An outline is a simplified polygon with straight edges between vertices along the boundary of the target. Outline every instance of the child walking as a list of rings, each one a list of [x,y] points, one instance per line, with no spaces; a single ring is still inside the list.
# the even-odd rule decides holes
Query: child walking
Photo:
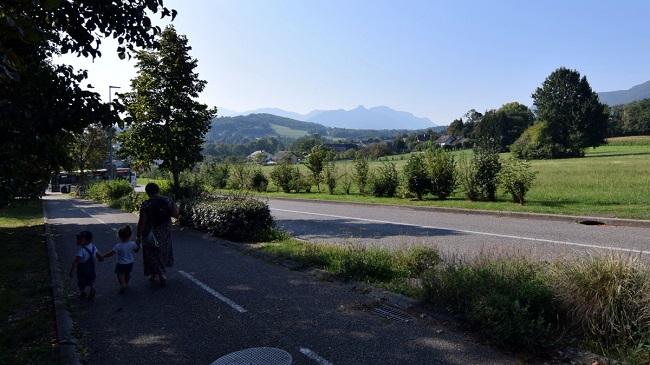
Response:
[[[118,236],[121,242],[117,243],[111,251],[102,256],[104,259],[117,253],[118,259],[115,270],[120,286],[119,293],[123,294],[129,286],[130,277],[132,270],[134,261],[133,254],[140,251],[140,246],[135,243],[134,241],[130,240],[132,235],[132,229],[130,225],[127,225],[119,229]]]
[[[79,298],[91,300],[94,298],[96,293],[95,288],[96,273],[95,266],[95,256],[100,263],[104,259],[95,246],[91,243],[93,236],[91,232],[87,230],[84,230],[76,235],[76,244],[80,247],[73,261],[68,275],[73,278],[73,272],[77,270],[77,276],[78,286],[80,291]],[[88,295],[85,290],[86,287],[91,287]]]

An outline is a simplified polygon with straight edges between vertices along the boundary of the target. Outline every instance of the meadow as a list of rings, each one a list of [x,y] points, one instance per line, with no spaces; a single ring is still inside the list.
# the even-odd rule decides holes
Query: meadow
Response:
[[[393,204],[493,210],[586,216],[604,216],[628,219],[650,219],[650,136],[610,138],[608,145],[587,150],[584,158],[531,161],[531,170],[537,172],[533,186],[526,196],[527,203],[523,206],[512,202],[510,196],[502,190],[499,191],[496,202],[471,202],[459,190],[446,200],[439,200],[429,196],[420,201],[410,198],[378,198],[370,196],[360,196],[357,188],[353,185],[349,195],[345,195],[343,189],[338,185],[333,194],[327,193],[327,188],[322,184],[320,193],[313,186],[311,192],[291,193],[282,193],[270,182],[267,192],[261,195],[272,197],[286,197]],[[395,163],[397,169],[401,170],[406,163],[409,155],[394,155],[370,162],[370,168],[375,169],[387,162]],[[336,161],[337,175],[352,174],[354,166],[353,161]],[[450,152],[458,158],[471,155],[471,150]],[[268,177],[274,166],[265,166],[261,168]],[[305,165],[298,165],[302,172],[309,173]],[[507,153],[500,155],[503,160],[511,156]]]

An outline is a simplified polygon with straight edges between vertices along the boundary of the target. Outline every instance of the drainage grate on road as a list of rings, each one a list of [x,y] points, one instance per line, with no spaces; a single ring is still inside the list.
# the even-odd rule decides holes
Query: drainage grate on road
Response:
[[[411,317],[396,307],[386,303],[382,303],[374,307],[370,311],[384,318],[394,322],[401,322],[399,321],[409,322],[411,319]]]
[[[213,365],[290,365],[292,362],[292,356],[287,352],[278,348],[262,347],[257,348],[251,348],[231,353],[218,359],[211,364]]]

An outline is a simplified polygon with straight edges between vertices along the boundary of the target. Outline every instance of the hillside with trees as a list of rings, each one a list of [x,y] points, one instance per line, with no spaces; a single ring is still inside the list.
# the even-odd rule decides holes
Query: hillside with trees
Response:
[[[358,140],[377,139],[381,140],[393,138],[397,135],[417,133],[425,133],[426,129],[418,131],[402,129],[385,130],[377,129],[352,129],[327,127],[317,123],[300,121],[271,114],[250,114],[246,116],[220,117],[212,119],[210,132],[205,137],[207,142],[232,143],[244,143],[255,139],[273,137],[280,139],[296,139],[298,135],[312,135],[317,134],[325,138],[336,139],[347,139]],[[447,127],[431,127],[432,131],[444,131]],[[281,129],[276,126],[285,127]]]

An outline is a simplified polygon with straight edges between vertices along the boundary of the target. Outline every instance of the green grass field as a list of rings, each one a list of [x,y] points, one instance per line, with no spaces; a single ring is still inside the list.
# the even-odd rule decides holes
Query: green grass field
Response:
[[[339,186],[333,195],[328,194],[325,186],[321,186],[321,193],[317,194],[314,186],[311,193],[287,194],[276,192],[276,188],[271,182],[267,196],[275,196],[395,204],[495,210],[574,215],[603,215],[629,219],[650,219],[650,147],[650,136],[624,137],[612,139],[608,145],[588,150],[585,158],[531,161],[531,169],[538,172],[532,188],[527,195],[527,204],[523,206],[512,203],[508,195],[500,190],[497,202],[471,202],[458,192],[442,202],[431,197],[419,202],[411,199],[362,197],[358,195],[358,189],[353,186],[350,195],[345,195]],[[338,176],[346,172],[351,173],[354,165],[351,161],[336,162]],[[398,155],[385,158],[389,162],[394,162],[400,171],[408,157]],[[370,163],[371,170],[380,166],[386,161],[374,161]],[[472,152],[466,150],[454,152],[458,156]],[[272,170],[272,166],[266,166],[262,169],[268,174]],[[300,165],[301,172],[309,172],[304,165]],[[502,158],[507,159],[510,154],[502,154]]]
[[[273,124],[271,124],[271,128],[279,135],[284,136],[291,138],[298,138],[303,137],[309,135],[308,131],[292,129],[287,127]]]

